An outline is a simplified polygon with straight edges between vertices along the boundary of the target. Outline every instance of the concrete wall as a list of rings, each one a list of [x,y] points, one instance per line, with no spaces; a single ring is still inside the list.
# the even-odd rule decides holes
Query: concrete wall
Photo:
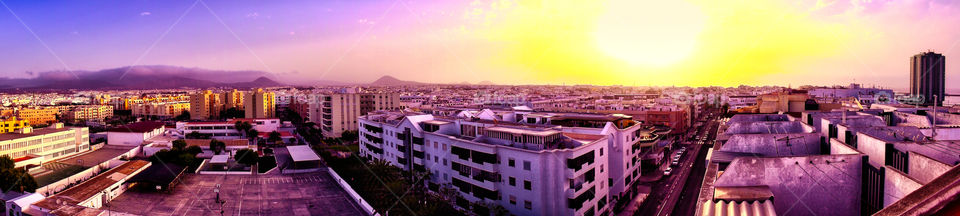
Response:
[[[714,186],[753,186],[764,185],[769,186],[775,197],[775,207],[778,215],[858,215],[860,211],[861,177],[861,155],[820,155],[817,156],[768,158],[744,157],[735,159],[728,167],[724,173],[717,178]]]
[[[858,133],[857,136],[858,144],[857,149],[861,152],[869,156],[869,162],[876,167],[880,167],[885,164],[885,160],[886,142],[864,134]]]
[[[861,154],[860,152],[853,148],[841,142],[836,139],[831,139],[830,142],[830,154]]]
[[[884,208],[890,205],[922,186],[920,183],[894,168],[886,165],[886,168],[884,186]]]
[[[909,151],[908,162],[908,166],[909,176],[915,179],[922,184],[930,183],[934,178],[938,177],[947,171],[952,168],[952,166],[930,158],[912,151]]]

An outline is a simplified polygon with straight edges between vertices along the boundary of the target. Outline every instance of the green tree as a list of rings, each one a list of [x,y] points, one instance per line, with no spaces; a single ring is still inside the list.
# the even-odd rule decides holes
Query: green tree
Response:
[[[15,168],[15,161],[7,155],[2,155],[0,158],[0,191],[5,192],[11,190],[19,192],[34,192],[38,187],[36,180],[22,168]]]
[[[0,155],[0,170],[14,169],[15,165],[15,161],[8,155]]]
[[[186,148],[187,144],[184,140],[180,139],[176,140],[175,139],[172,143],[172,149],[178,151],[184,150]]]
[[[257,139],[259,134],[259,132],[255,129],[250,129],[246,131],[246,135],[247,137],[251,142]]]
[[[239,163],[251,166],[257,163],[258,159],[258,157],[257,153],[250,149],[241,149],[236,152],[236,153],[234,157],[235,160]]]

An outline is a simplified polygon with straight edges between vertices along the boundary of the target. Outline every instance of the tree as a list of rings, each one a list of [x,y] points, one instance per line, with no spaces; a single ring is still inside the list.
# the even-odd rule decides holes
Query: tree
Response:
[[[180,139],[176,140],[175,139],[172,143],[172,149],[178,151],[183,150],[186,148],[187,144],[184,140]]]
[[[209,142],[209,147],[214,153],[215,154],[220,154],[225,148],[225,143],[221,141],[215,139],[211,139],[210,144]]]
[[[246,131],[246,135],[248,139],[252,141],[258,138],[259,132],[255,129],[250,129]]]
[[[5,192],[12,190],[19,192],[34,192],[39,187],[35,179],[22,168],[15,168],[15,161],[7,155],[0,156],[0,191]]]
[[[282,141],[282,139],[281,134],[277,131],[272,131],[274,132],[270,132],[267,141],[269,142],[273,142],[271,143],[277,144],[277,142]]]
[[[244,121],[236,121],[234,127],[235,125],[235,128],[238,132],[243,133],[248,130],[252,129],[252,124],[251,126],[250,122]]]
[[[202,149],[198,146],[189,146],[191,147],[187,147],[185,151],[190,154],[192,155],[196,155],[200,153],[202,153]]]
[[[241,110],[235,107],[231,107],[222,111],[221,110],[220,117],[224,119],[237,118],[243,118],[245,114],[243,110]]]
[[[346,141],[354,141],[358,139],[358,132],[354,130],[347,130],[342,132],[341,137],[340,139]]]
[[[191,113],[190,115],[189,111],[183,110],[179,115],[175,117],[176,120],[181,121],[185,121],[191,119]]]
[[[235,160],[239,163],[251,166],[257,163],[258,159],[258,157],[257,153],[250,149],[241,149],[236,152],[236,153],[234,157]]]

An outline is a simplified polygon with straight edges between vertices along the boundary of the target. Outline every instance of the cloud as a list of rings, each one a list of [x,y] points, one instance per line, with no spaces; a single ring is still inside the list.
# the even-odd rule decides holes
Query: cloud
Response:
[[[143,11],[145,12],[142,12],[138,15],[143,16],[148,16],[152,14],[152,13],[148,11]]]

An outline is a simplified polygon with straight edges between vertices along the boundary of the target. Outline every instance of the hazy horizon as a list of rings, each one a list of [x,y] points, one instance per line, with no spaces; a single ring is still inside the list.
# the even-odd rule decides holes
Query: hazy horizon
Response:
[[[884,1],[744,1],[733,3],[695,0],[670,2],[616,0],[589,2],[567,1],[477,1],[367,1],[363,2],[315,1],[264,2],[256,1],[119,1],[54,3],[26,1],[4,1],[0,13],[1,39],[0,78],[30,78],[43,71],[72,70],[94,71],[133,65],[165,65],[216,70],[266,71],[290,80],[329,80],[362,84],[387,75],[403,80],[431,83],[450,83],[490,81],[500,84],[579,84],[643,86],[840,85],[851,83],[906,90],[909,56],[929,49],[947,55],[947,83],[960,73],[957,44],[960,38],[960,2],[941,0]]]

